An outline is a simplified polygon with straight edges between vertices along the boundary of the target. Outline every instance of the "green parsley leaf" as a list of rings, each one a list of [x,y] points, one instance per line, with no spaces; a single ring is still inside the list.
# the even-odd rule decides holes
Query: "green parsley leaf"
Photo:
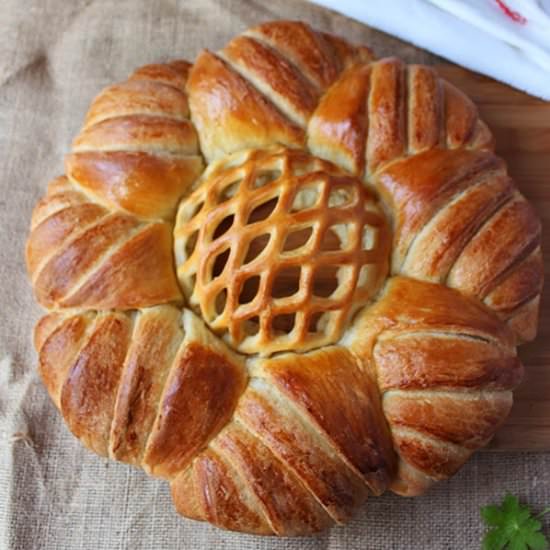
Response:
[[[547,550],[550,545],[548,540],[541,531],[541,522],[537,519],[550,511],[548,507],[535,517],[531,511],[527,506],[521,505],[515,496],[507,494],[500,506],[490,505],[481,508],[481,514],[484,521],[490,529],[484,536],[482,546],[484,550]]]

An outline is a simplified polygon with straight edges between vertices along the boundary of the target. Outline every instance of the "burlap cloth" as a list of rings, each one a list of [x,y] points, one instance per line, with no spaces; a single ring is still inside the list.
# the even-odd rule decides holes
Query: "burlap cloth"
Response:
[[[236,549],[293,549],[478,548],[483,529],[479,516],[479,506],[500,499],[506,490],[512,491],[537,508],[550,503],[550,454],[479,454],[451,481],[414,500],[389,495],[372,499],[350,524],[313,538],[280,540],[227,533],[208,525],[180,518],[173,510],[167,485],[125,465],[111,463],[88,452],[69,434],[37,377],[31,338],[32,327],[39,314],[26,279],[23,252],[31,209],[50,178],[62,172],[62,159],[79,127],[91,98],[105,85],[124,78],[134,67],[150,62],[178,57],[192,59],[202,47],[219,48],[232,36],[252,24],[272,18],[296,18],[372,46],[379,55],[395,53],[410,61],[431,62],[434,57],[347,19],[301,1],[131,0],[0,0],[0,10],[0,250],[0,549]]]

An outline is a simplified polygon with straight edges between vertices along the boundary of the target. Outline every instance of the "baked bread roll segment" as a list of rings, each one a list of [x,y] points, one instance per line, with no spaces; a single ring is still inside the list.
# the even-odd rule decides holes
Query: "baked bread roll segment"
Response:
[[[72,153],[66,156],[66,174],[50,184],[47,195],[39,202],[33,214],[27,248],[27,263],[37,299],[44,306],[50,308],[67,307],[128,309],[181,301],[181,294],[176,280],[172,258],[172,225],[179,199],[201,173],[203,166],[196,133],[188,118],[189,112],[185,88],[189,66],[185,61],[170,64],[147,66],[138,70],[126,82],[106,88],[92,103],[81,132],[74,141]]]
[[[379,387],[384,415],[389,425],[398,459],[397,475],[392,481],[392,490],[400,494],[413,495],[422,493],[432,484],[453,474],[477,448],[486,445],[509,413],[513,400],[512,391],[521,380],[523,368],[517,356],[514,333],[480,302],[443,286],[395,276],[389,280],[378,302],[361,313],[345,341],[368,368]]]
[[[305,147],[307,123],[323,93],[345,68],[354,64],[372,60],[371,51],[364,47],[355,47],[336,37],[318,32],[300,22],[270,22],[254,28],[235,38],[222,51],[215,53],[205,51],[199,55],[190,74],[188,88],[192,120],[197,129],[204,157],[210,162],[227,154],[247,148],[263,148],[277,143],[300,148]]]
[[[40,354],[39,368],[49,392],[73,433],[89,448],[99,454],[140,466],[153,475],[171,479],[231,417],[237,400],[244,388],[247,377],[243,358],[232,351],[208,331],[202,321],[189,311],[165,305],[134,312],[72,312],[52,313],[40,321],[35,332],[35,344]]]
[[[474,451],[487,443],[505,420],[523,371],[515,346],[536,336],[538,304],[543,280],[539,220],[507,174],[505,163],[493,153],[493,137],[470,100],[427,67],[407,65],[394,58],[375,60],[371,51],[298,22],[276,21],[249,29],[217,53],[202,52],[193,66],[184,61],[141,67],[125,82],[106,88],[93,102],[65,164],[66,174],[53,181],[33,212],[26,253],[28,270],[37,299],[48,311],[34,329],[41,378],[69,428],[92,452],[133,465],[170,482],[175,508],[185,516],[232,530],[259,534],[304,535],[346,522],[368,497],[388,490],[413,496],[455,473]]]

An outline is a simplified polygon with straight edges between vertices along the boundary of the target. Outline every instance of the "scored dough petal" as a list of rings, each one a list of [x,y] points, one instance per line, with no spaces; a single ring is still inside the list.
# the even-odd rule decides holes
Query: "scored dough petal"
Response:
[[[507,416],[512,404],[512,391],[521,381],[523,368],[516,355],[514,334],[495,315],[478,302],[443,286],[395,276],[389,280],[378,303],[358,314],[351,334],[347,336],[346,343],[376,379],[382,395],[382,407],[393,437],[393,445],[399,457],[398,473],[392,485],[393,490],[401,494],[413,495],[423,492],[434,482],[450,476],[466,461],[473,451],[487,443]]]

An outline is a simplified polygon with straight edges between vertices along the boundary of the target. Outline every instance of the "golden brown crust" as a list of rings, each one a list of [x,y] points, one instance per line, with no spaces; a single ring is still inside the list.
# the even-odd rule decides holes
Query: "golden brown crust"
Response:
[[[44,263],[44,257],[53,252],[59,250],[63,243],[75,236],[85,227],[93,225],[106,216],[107,212],[104,208],[98,205],[85,202],[62,209],[47,218],[33,229],[27,244],[27,261],[29,272],[32,274],[40,269],[40,264]],[[41,199],[43,204],[46,199]]]
[[[65,167],[67,176],[81,187],[93,195],[98,197],[101,203],[111,209],[118,209],[133,214],[142,219],[153,219],[157,218],[171,219],[174,215],[178,199],[195,180],[200,171],[202,164],[198,157],[184,158],[154,156],[140,151],[77,152],[66,156]]]
[[[289,401],[284,399],[283,395],[265,381],[254,378],[240,401],[235,415],[236,419],[258,437],[285,466],[293,471],[335,521],[340,523],[349,519],[358,505],[365,501],[367,494],[367,487],[364,480],[336,454],[330,442],[316,430],[312,429],[311,424],[303,415],[296,414]]]
[[[316,32],[303,22],[281,21],[258,26],[232,40],[226,47],[216,54],[206,51],[199,55],[189,75],[188,89],[192,120],[197,128],[204,157],[210,162],[226,154],[248,148],[262,148],[278,143],[293,147],[302,147],[305,143],[305,127],[321,95],[344,68],[358,62],[371,60],[370,52],[363,48],[357,48],[339,39]]]
[[[252,374],[266,379],[288,397],[329,440],[341,456],[364,480],[374,494],[381,494],[385,489],[393,473],[393,454],[379,399],[376,383],[372,381],[353,355],[341,347],[328,347],[300,356],[286,354],[267,360],[258,360],[252,367]],[[349,388],[355,389],[351,394]]]
[[[394,59],[377,61],[372,65],[371,72],[370,92],[368,98],[368,121],[369,125],[366,148],[367,170],[375,171],[380,165],[403,155],[405,151],[406,127],[406,110],[405,101],[406,93],[405,66],[400,60]]]
[[[52,311],[37,323],[34,338],[42,381],[74,434],[97,453],[138,466],[170,481],[175,507],[181,514],[231,530],[288,536],[308,534],[348,520],[370,493],[418,494],[456,472],[476,449],[486,444],[507,415],[523,371],[514,346],[535,336],[542,283],[540,223],[492,151],[493,137],[470,100],[430,69],[391,58],[375,61],[369,50],[299,22],[277,21],[250,28],[216,53],[202,52],[193,67],[185,61],[148,65],[135,71],[127,81],[106,88],[94,100],[65,164],[67,175],[54,179],[33,212],[25,258],[38,301]],[[202,177],[202,153],[211,164]]]
[[[501,161],[490,154],[462,149],[451,151],[433,149],[403,161],[394,163],[380,173],[376,180],[377,188],[393,212],[394,238],[392,272],[397,273],[401,272],[408,259],[408,254],[415,254],[410,262],[413,276],[441,282],[445,280],[449,270],[466,243],[459,241],[475,234],[484,220],[483,215],[490,216],[498,205],[509,197],[512,190],[506,179]],[[434,243],[431,239],[438,236],[434,231],[426,238],[436,250],[426,258],[424,240],[419,241],[418,254],[412,246],[417,244],[418,234],[438,215],[446,217],[436,227],[445,233]],[[455,204],[455,200],[478,184],[491,183],[494,177],[497,181],[487,192],[480,205],[466,201],[465,212],[462,203]],[[459,211],[462,223],[454,222]],[[435,256],[432,266],[428,263],[430,256]],[[442,211],[448,206],[451,212]],[[439,265],[434,262],[439,259]]]
[[[160,412],[153,428],[153,433],[148,442],[144,458],[144,465],[151,474],[167,477],[172,477],[182,470],[222,427],[226,425],[232,415],[237,400],[243,390],[246,379],[242,365],[221,353],[211,349],[207,342],[189,342],[177,357],[165,387]]]
[[[152,64],[143,66],[137,69],[129,78],[129,80],[143,80],[159,82],[172,86],[184,92],[187,81],[188,75],[192,65],[188,62],[184,60],[175,60],[161,64]]]
[[[333,524],[331,518],[291,470],[273,456],[271,451],[246,429],[233,422],[218,438],[215,446],[240,473],[250,492],[258,502],[258,506],[274,533],[278,535],[289,536],[319,531]]]
[[[167,377],[177,352],[184,337],[183,329],[180,322],[181,312],[176,307],[160,306],[142,311],[135,323],[131,344],[126,355],[125,368],[120,380],[120,386],[115,408],[110,437],[110,455],[118,460],[140,466],[149,435],[158,412],[157,409]]]
[[[268,45],[275,51],[288,60],[295,66],[319,89],[325,88],[333,82],[338,76],[339,62],[329,42],[319,33],[313,30],[308,24],[297,21],[274,21],[254,27],[245,32],[245,36],[250,36]]]
[[[196,453],[204,447],[228,421],[245,386],[247,377],[243,360],[210,334],[199,319],[189,311],[182,313],[172,306],[159,306],[134,314],[110,313],[80,313],[50,314],[37,325],[35,341],[39,352],[41,374],[52,397],[59,407],[73,433],[95,452],[139,465],[153,474],[171,478],[184,469]]]
[[[354,46],[339,37],[326,33],[316,31],[306,24],[298,21],[274,21],[251,28],[244,33],[268,44],[281,55],[294,65],[320,90],[326,89],[337,77],[341,70],[357,62],[368,62],[375,58],[371,51],[363,46]]]
[[[308,146],[314,154],[343,165],[354,174],[368,178],[389,162],[413,155],[438,147],[453,149],[462,147],[480,149],[491,149],[493,144],[492,137],[483,122],[479,120],[476,107],[466,96],[438,77],[434,70],[428,67],[413,65],[408,66],[398,59],[386,58],[366,65],[358,63],[351,67],[328,89],[310,120],[308,128]]]
[[[520,267],[525,256],[537,248],[540,238],[540,224],[530,205],[517,193],[502,161],[490,153],[493,143],[490,132],[478,116],[477,109],[465,95],[439,78],[432,68],[413,65],[407,67],[400,60],[388,58],[365,65],[353,65],[327,91],[310,120],[308,128],[308,148],[317,155],[340,164],[353,173],[362,177],[379,192],[393,219],[394,237],[392,272],[449,285],[483,300],[490,306],[495,302],[486,295],[495,291],[499,298],[495,309],[515,327],[519,342],[534,338],[536,332],[537,308],[533,305],[529,313],[519,312],[523,305],[540,294],[544,272],[536,262]],[[497,246],[490,245],[499,234]]]
[[[149,152],[155,152],[176,157],[192,156],[196,154],[198,147],[197,135],[190,121],[173,119],[162,116],[136,114],[107,119],[82,130],[73,143],[73,152],[78,153],[100,150],[104,152],[113,151],[139,151],[145,149]]]
[[[507,324],[514,332],[518,337],[518,343],[529,342],[536,338],[539,316],[539,308],[541,299],[540,294],[527,303],[517,308],[512,315],[507,318]],[[538,275],[539,285],[543,284]]]
[[[395,449],[399,457],[398,471],[391,488],[401,494],[417,494],[426,490],[433,482],[450,476],[464,463],[473,451],[487,443],[507,416],[512,404],[512,391],[521,381],[523,369],[516,356],[514,335],[496,316],[478,302],[442,286],[394,276],[388,283],[381,299],[372,307],[360,314],[349,340],[352,349],[370,368],[377,380],[382,394],[382,407],[391,430]]]
[[[489,152],[461,149],[451,150],[433,149],[402,161],[395,162],[379,172],[375,180],[376,186],[393,213],[394,236],[392,272],[447,285],[484,301],[505,319],[513,317],[522,305],[541,293],[543,274],[539,247],[541,227],[533,209],[523,196],[518,193],[506,172],[502,161]],[[531,325],[516,333],[521,341],[534,336],[537,319],[533,316],[530,321]]]
[[[368,112],[366,99],[370,82],[371,65],[361,65],[347,70],[342,75],[321,99],[314,116],[310,121],[308,129],[308,148],[318,156],[329,159],[353,173],[360,175],[364,173],[366,156],[365,148],[368,126]]]
[[[207,521],[219,527],[226,529],[264,535],[273,533],[272,529],[258,507],[258,503],[250,496],[242,479],[236,473],[229,463],[213,450],[208,449],[195,460],[192,466],[172,482],[172,494],[176,508],[183,515],[196,519]]]
[[[209,162],[225,154],[251,147],[263,148],[275,142],[296,147],[302,146],[304,141],[304,131],[287,118],[247,80],[228,66],[224,61],[214,54],[204,51],[197,59],[190,74],[188,89],[192,111],[192,120],[198,132],[202,151],[205,157]],[[215,125],[211,124],[212,119],[217,121]]]
[[[189,114],[189,106],[184,92],[173,87],[160,82],[141,79],[131,79],[120,84],[113,85],[105,89],[94,99],[86,116],[84,127],[90,127],[102,121],[112,118],[131,115],[154,115],[179,120],[186,120]]]
[[[383,338],[378,340],[373,352],[373,357],[378,369],[378,383],[381,391],[393,389],[413,392],[434,386],[447,390],[466,390],[481,387],[497,390],[505,390],[518,383],[517,357],[506,354],[492,343],[481,340],[475,337],[466,335],[456,338],[442,331],[438,333],[421,330],[387,339]],[[454,361],[448,361],[451,355]]]
[[[301,152],[278,148],[242,152],[210,166],[195,192],[181,202],[174,232],[177,269],[184,292],[191,305],[198,307],[209,326],[225,336],[241,351],[264,355],[283,350],[302,351],[338,341],[355,310],[374,298],[386,275],[389,250],[389,231],[383,216],[374,199],[357,180],[348,176],[337,167]],[[300,235],[305,235],[305,242],[293,242]],[[222,258],[231,250],[223,266]],[[264,237],[263,249],[257,242]]]
[[[507,415],[512,403],[511,393],[507,391],[497,392],[490,396],[478,395],[437,394],[431,395],[428,400],[423,394],[416,394],[412,391],[407,393],[388,392],[384,399],[384,411],[387,419],[394,431],[404,428],[415,430],[421,434],[469,449],[476,449],[486,444],[494,434],[496,428]],[[424,467],[423,472],[433,475],[434,470]],[[446,473],[446,477],[455,472]]]
[[[107,456],[110,430],[120,376],[123,368],[125,354],[131,335],[131,321],[120,313],[102,314],[95,320],[93,331],[85,344],[79,351],[74,363],[70,368],[62,384],[60,400],[61,411],[71,431],[86,446],[98,454]]]
[[[524,257],[537,247],[540,241],[540,223],[536,216],[532,207],[519,193],[515,193],[513,197],[487,220],[471,241],[466,246],[448,274],[448,282],[450,286],[457,288],[468,294],[483,297],[497,285],[499,278],[508,273],[513,269],[520,259]],[[483,266],[475,270],[467,265]],[[536,284],[534,290],[539,289]]]
[[[174,282],[174,273],[169,269],[172,258],[170,228],[161,222],[149,225],[111,253],[110,257],[101,266],[88,276],[86,282],[80,285],[79,289],[63,300],[64,307],[80,307],[84,305],[103,309],[112,308],[119,308],[123,309],[148,306],[165,302],[180,301],[180,290]]]
[[[50,187],[48,193],[36,207],[27,244],[27,264],[37,300],[46,307],[126,308],[150,306],[165,302],[179,301],[181,296],[173,268],[171,227],[166,222],[142,222],[133,216],[117,212],[111,213],[106,209],[94,203],[65,178],[57,178]]]
[[[185,62],[174,62],[166,65],[150,65],[138,70],[127,82],[106,88],[95,100],[89,110],[83,130],[75,140],[72,153],[66,157],[66,176],[55,179],[34,211],[27,246],[27,264],[38,302],[47,307],[121,308],[144,307],[181,300],[172,260],[172,221],[180,198],[202,171],[202,160],[199,153],[197,136],[188,118],[189,113],[185,89],[189,65]]]
[[[43,317],[37,324],[35,328],[35,346],[39,352],[39,371],[42,379],[54,403],[60,409],[61,390],[69,369],[72,367],[80,350],[84,345],[90,333],[93,318],[92,314],[66,317],[63,313],[57,314],[53,313]]]
[[[252,85],[265,94],[270,94],[270,99],[293,123],[304,128],[318,101],[318,91],[299,71],[294,65],[290,63],[275,50],[248,36],[239,36],[232,40],[224,49],[221,55],[232,68],[250,81]]]
[[[145,66],[137,71],[126,82],[108,87],[95,98],[87,114],[84,127],[73,143],[73,153],[67,156],[65,166],[68,177],[100,203],[111,209],[120,209],[146,219],[164,218],[168,220],[173,217],[178,200],[199,175],[203,167],[195,131],[189,120],[189,110],[185,87],[190,66],[185,62],[174,62],[170,64]]]

